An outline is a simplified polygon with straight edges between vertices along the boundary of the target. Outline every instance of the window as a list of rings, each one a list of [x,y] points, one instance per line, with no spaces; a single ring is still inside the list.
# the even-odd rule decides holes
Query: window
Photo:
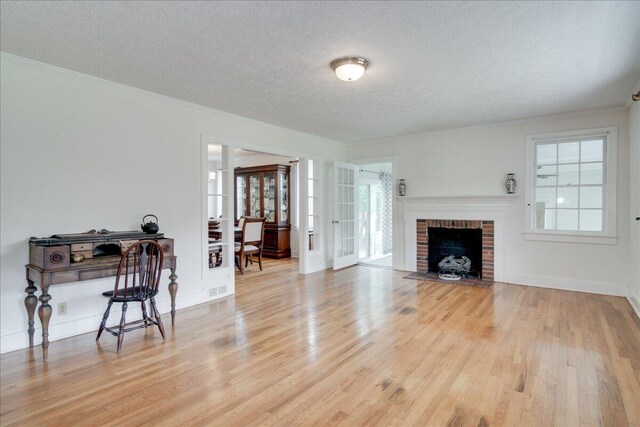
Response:
[[[617,128],[603,128],[527,137],[527,163],[526,212],[528,228],[524,238],[535,240],[553,240],[592,243],[615,243],[616,150],[617,140]]]

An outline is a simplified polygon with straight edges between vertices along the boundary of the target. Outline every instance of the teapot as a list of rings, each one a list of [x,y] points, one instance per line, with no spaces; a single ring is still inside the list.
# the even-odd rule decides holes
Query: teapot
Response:
[[[148,234],[154,234],[158,233],[159,229],[158,220],[157,216],[156,216],[152,214],[148,214],[143,217],[141,227],[142,231],[143,231]],[[149,222],[145,223],[145,219],[148,217],[152,217],[155,218],[155,222]]]

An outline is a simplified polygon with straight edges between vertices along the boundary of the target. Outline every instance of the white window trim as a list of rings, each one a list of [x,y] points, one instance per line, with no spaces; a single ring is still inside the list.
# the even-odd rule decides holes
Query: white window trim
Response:
[[[524,236],[525,240],[548,241],[600,244],[617,244],[616,218],[617,176],[617,127],[604,127],[598,128],[533,135],[527,136],[526,143],[525,190],[525,229]],[[581,231],[545,230],[535,229],[533,210],[535,189],[534,147],[536,142],[545,141],[552,141],[582,137],[595,136],[598,135],[607,135],[607,140],[605,158],[605,175],[603,217],[603,232]]]

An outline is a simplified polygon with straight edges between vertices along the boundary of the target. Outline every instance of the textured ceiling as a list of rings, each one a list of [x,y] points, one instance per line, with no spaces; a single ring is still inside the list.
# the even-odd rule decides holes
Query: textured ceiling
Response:
[[[1,1],[0,49],[9,53],[285,127],[348,142],[564,112],[624,105],[640,75],[640,2],[152,2],[87,2]],[[362,80],[350,83],[337,80],[328,65],[336,57],[355,54],[368,58],[372,64]]]

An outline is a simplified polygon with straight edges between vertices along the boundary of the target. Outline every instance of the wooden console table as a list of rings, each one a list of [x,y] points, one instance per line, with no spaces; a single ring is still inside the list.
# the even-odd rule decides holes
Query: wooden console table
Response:
[[[46,238],[38,238],[32,237],[29,241],[29,262],[26,266],[26,278],[28,285],[25,291],[27,295],[24,301],[28,317],[29,348],[34,346],[34,318],[37,301],[41,303],[38,309],[38,314],[42,327],[42,345],[44,357],[47,357],[49,323],[52,312],[49,290],[51,285],[84,281],[116,276],[122,250],[131,243],[141,240],[154,240],[162,246],[164,253],[163,269],[171,269],[168,288],[171,299],[171,315],[172,325],[175,325],[175,301],[178,288],[176,270],[177,258],[174,254],[174,239],[165,238],[163,233],[151,234],[136,231],[120,232],[112,232],[105,230],[99,232],[93,231],[79,234],[56,235]],[[85,258],[82,262],[71,263],[72,255],[82,254]],[[36,284],[40,287],[41,294],[38,299],[35,295],[37,289]]]

